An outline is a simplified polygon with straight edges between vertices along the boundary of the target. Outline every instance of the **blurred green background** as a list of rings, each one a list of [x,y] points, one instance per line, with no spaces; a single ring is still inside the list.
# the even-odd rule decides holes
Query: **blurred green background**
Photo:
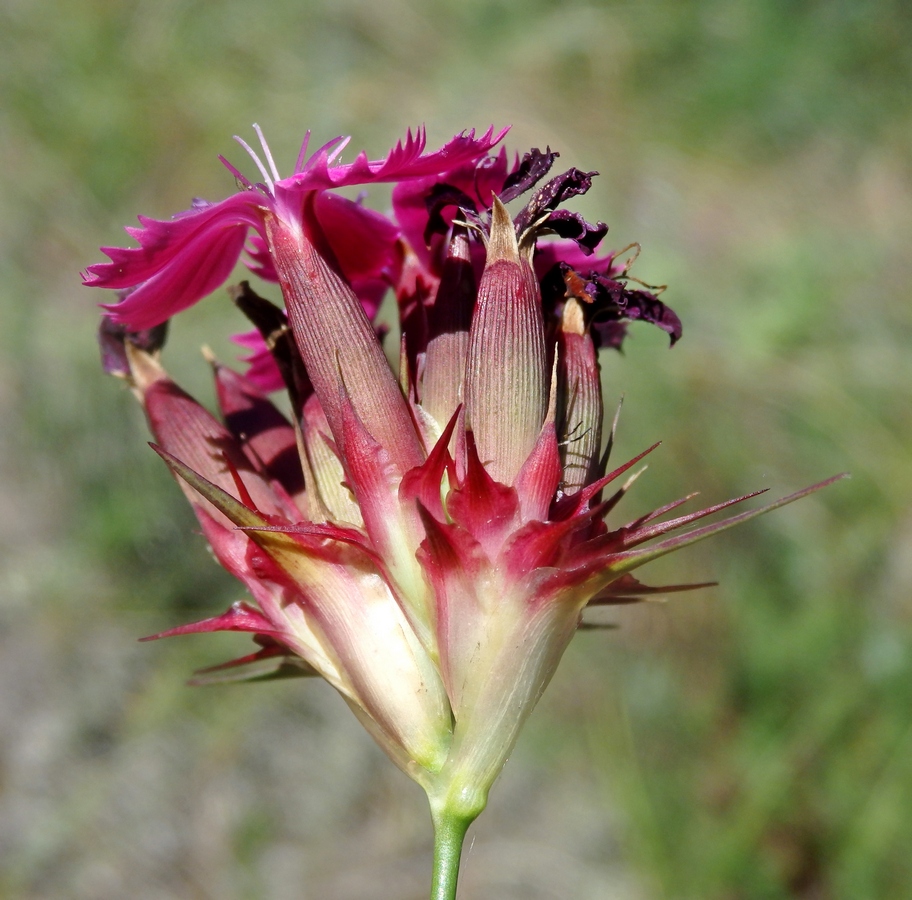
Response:
[[[122,244],[137,212],[165,218],[197,195],[218,200],[234,189],[216,154],[244,157],[229,138],[259,121],[285,174],[308,127],[320,142],[342,132],[378,157],[410,126],[426,122],[432,146],[466,127],[513,123],[510,148],[551,145],[567,164],[602,172],[583,209],[611,224],[611,244],[643,243],[635,275],[670,287],[665,297],[685,322],[685,339],[670,353],[661,333],[636,325],[624,355],[604,358],[608,403],[625,393],[618,458],[663,438],[626,511],[633,514],[698,488],[708,503],[764,486],[777,496],[846,469],[852,480],[653,567],[648,581],[719,579],[720,587],[604,617],[620,630],[579,634],[468,840],[462,896],[467,899],[874,898],[912,896],[912,322],[908,287],[912,273],[912,11],[903,0],[656,0],[609,2],[391,0],[160,2],[6,0],[0,7],[0,821],[0,895],[6,899],[420,900],[429,880],[430,825],[422,793],[386,762],[326,685],[297,682],[189,690],[188,672],[246,649],[246,638],[222,636],[137,645],[135,637],[221,610],[242,592],[209,558],[179,491],[146,443],[145,423],[126,389],[99,373],[94,342],[97,296],[79,286],[78,270],[101,259],[99,244]],[[212,397],[200,343],[231,359],[227,335],[240,324],[223,294],[177,319],[165,357],[171,371],[202,398]]]

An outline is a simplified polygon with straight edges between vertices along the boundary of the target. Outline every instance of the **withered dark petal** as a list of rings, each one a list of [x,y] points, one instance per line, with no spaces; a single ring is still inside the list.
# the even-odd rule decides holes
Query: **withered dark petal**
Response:
[[[646,290],[629,288],[627,283],[593,272],[583,275],[562,264],[561,273],[567,293],[588,303],[593,328],[600,339],[600,345],[619,349],[626,332],[616,326],[622,322],[639,320],[648,322],[668,333],[672,347],[682,337],[682,325],[678,316],[654,294]]]
[[[682,335],[682,324],[678,316],[652,293],[642,290],[627,291],[628,304],[627,309],[627,317],[631,319],[640,319],[650,322],[669,334],[671,346],[675,344]]]
[[[593,176],[597,175],[598,171],[583,172],[577,168],[573,168],[552,179],[536,192],[516,218],[517,234],[520,234],[540,218],[547,210],[553,210],[562,203],[570,198],[584,194],[591,188]]]
[[[425,203],[429,217],[423,236],[426,245],[430,246],[433,235],[437,234],[446,235],[449,230],[449,225],[442,215],[444,209],[455,206],[469,214],[477,214],[477,207],[474,200],[463,191],[455,186],[445,183],[437,183],[428,193],[425,199]]]
[[[153,353],[161,349],[165,344],[168,328],[168,320],[150,329],[138,331],[129,331],[125,325],[113,322],[109,316],[104,315],[99,326],[98,335],[102,366],[104,373],[126,377],[131,373],[124,345],[127,340],[136,347],[148,353]]]
[[[585,220],[581,214],[562,209],[551,211],[543,228],[553,232],[563,238],[574,240],[586,255],[592,254],[609,230],[608,225],[602,222],[597,222],[594,226]]]
[[[505,204],[529,190],[549,172],[553,165],[554,161],[561,154],[548,148],[543,152],[537,148],[532,149],[524,155],[518,167],[506,177],[500,196],[501,201]]]
[[[575,275],[574,271],[561,262],[551,267],[540,280],[543,313],[546,324],[552,321],[556,311],[567,295],[576,296],[575,292],[569,289],[565,282],[565,269]],[[591,302],[591,298],[578,297],[586,302]]]
[[[620,351],[628,332],[628,327],[626,322],[615,320],[613,321],[594,322],[592,326],[593,332],[597,338],[596,342],[597,346]]]
[[[288,390],[294,410],[302,410],[304,402],[310,395],[313,389],[288,323],[286,313],[276,305],[256,293],[245,280],[228,290],[231,298],[241,311],[261,333],[274,359]]]
[[[305,484],[293,428],[283,414],[270,401],[245,379],[226,367],[215,364],[215,374],[218,399],[226,427],[254,460],[259,463],[270,480],[277,482],[292,496],[303,492]]]

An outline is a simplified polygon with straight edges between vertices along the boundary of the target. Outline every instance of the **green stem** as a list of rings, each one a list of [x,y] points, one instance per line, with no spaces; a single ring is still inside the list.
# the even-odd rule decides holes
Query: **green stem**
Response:
[[[474,817],[466,817],[444,813],[434,816],[435,838],[431,900],[455,900],[462,847],[466,832]]]

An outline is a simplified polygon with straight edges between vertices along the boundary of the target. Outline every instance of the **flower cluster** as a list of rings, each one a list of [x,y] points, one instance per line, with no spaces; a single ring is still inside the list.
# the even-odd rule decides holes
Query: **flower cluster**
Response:
[[[646,587],[630,573],[646,562],[763,512],[757,509],[711,525],[686,526],[741,499],[670,517],[689,497],[619,525],[605,524],[633,480],[620,479],[641,457],[607,471],[598,349],[620,346],[628,321],[645,320],[680,338],[680,320],[611,253],[597,253],[608,227],[565,209],[564,202],[589,190],[594,172],[551,173],[558,153],[535,150],[511,161],[493,129],[461,134],[435,152],[426,152],[424,131],[409,135],[382,160],[337,161],[347,142],[337,138],[308,157],[306,141],[293,175],[280,179],[264,141],[264,163],[247,147],[264,180],[254,184],[226,162],[241,190],[219,203],[201,202],[167,222],[144,218],[128,231],[139,247],[104,250],[112,262],[89,267],[86,283],[120,292],[107,309],[101,340],[106,369],[127,377],[145,409],[158,451],[180,481],[219,562],[245,584],[252,598],[219,616],[157,636],[220,630],[252,632],[259,650],[199,679],[319,674],[335,687],[390,758],[428,791],[436,822],[469,822],[479,813],[524,721],[543,691],[588,605],[625,603],[693,585]],[[259,296],[246,281],[230,292],[256,329],[238,339],[250,353],[244,376],[213,361],[221,420],[173,384],[159,361],[163,322],[221,286],[243,253],[255,274],[281,287],[282,307]],[[373,317],[386,291],[395,293],[401,329],[398,373],[390,367]],[[339,188],[393,182],[391,214],[373,212]],[[290,420],[266,396],[280,387],[291,394]]]

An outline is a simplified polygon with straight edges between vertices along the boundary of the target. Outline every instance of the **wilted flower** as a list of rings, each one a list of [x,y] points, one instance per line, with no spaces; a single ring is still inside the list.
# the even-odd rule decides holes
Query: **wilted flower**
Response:
[[[129,231],[139,248],[105,250],[112,262],[89,267],[87,283],[120,291],[101,328],[105,367],[128,378],[145,409],[160,454],[181,482],[218,561],[245,584],[252,598],[218,616],[156,636],[223,630],[252,632],[258,651],[199,675],[198,680],[319,674],[334,686],[389,757],[428,792],[438,837],[434,896],[453,897],[461,842],[588,606],[623,603],[696,585],[645,587],[630,572],[651,560],[809,493],[821,485],[721,522],[664,536],[745,498],[669,518],[689,497],[617,526],[605,522],[634,479],[618,482],[641,457],[608,472],[597,348],[619,346],[629,320],[644,319],[679,339],[681,323],[653,292],[634,284],[615,254],[595,254],[608,226],[590,223],[561,204],[589,189],[593,174],[574,170],[549,178],[557,153],[534,150],[511,163],[492,128],[480,137],[465,132],[434,153],[426,153],[423,131],[399,144],[381,161],[335,162],[346,141],[337,138],[307,158],[306,140],[293,176],[280,179],[264,142],[265,166],[248,147],[264,181],[253,185],[229,164],[242,189],[219,204],[200,202],[168,222],[146,219]],[[213,361],[221,422],[173,383],[159,362],[163,322],[223,284],[245,248],[254,272],[281,285],[284,311],[242,284],[231,293],[258,330],[238,339],[252,352],[246,377]],[[391,370],[372,319],[387,287],[394,291],[402,324],[398,375]],[[381,215],[335,192],[340,187],[393,181],[392,216]],[[265,396],[283,384],[291,394],[291,422]],[[530,199],[512,216],[505,205],[525,195]]]

